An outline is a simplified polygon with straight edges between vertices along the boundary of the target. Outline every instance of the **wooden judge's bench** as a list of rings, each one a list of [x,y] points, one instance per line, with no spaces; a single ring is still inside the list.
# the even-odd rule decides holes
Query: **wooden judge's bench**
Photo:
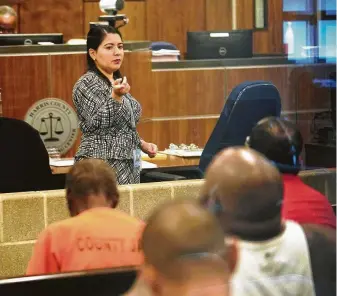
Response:
[[[330,72],[335,70],[335,65],[329,64],[296,65],[291,63],[284,57],[265,57],[246,59],[208,60],[152,63],[148,41],[125,42],[125,56],[121,72],[127,77],[131,87],[131,93],[141,103],[143,110],[142,118],[138,128],[141,138],[158,144],[160,150],[167,148],[170,143],[193,143],[203,147],[213,129],[227,97],[234,87],[247,80],[267,80],[273,82],[281,93],[283,114],[297,122],[305,138],[310,138],[311,117],[318,110],[328,110],[330,106],[329,90],[313,84],[315,78],[327,78]],[[29,46],[0,47],[0,84],[3,116],[24,119],[29,108],[35,103],[43,99],[50,98],[60,99],[72,105],[72,90],[75,83],[86,70],[86,45],[51,45],[47,46],[33,45]],[[75,143],[64,156],[73,157],[79,142],[79,133]]]

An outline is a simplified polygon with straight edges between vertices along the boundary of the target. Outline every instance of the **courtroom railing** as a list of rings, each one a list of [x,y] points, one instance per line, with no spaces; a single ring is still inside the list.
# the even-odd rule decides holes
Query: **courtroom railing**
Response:
[[[2,220],[0,224],[0,277],[8,277],[22,275],[25,271],[27,264],[32,252],[32,248],[39,233],[47,226],[52,223],[69,217],[68,209],[66,204],[65,195],[65,190],[55,190],[51,191],[27,192],[4,194],[0,194],[0,216]],[[118,209],[141,219],[146,220],[152,210],[160,204],[168,200],[189,198],[198,199],[204,180],[183,180],[185,181],[162,182],[120,186],[120,200]],[[300,175],[303,181],[327,196],[331,204],[335,204],[336,200],[336,169],[320,169],[318,170],[301,172]]]

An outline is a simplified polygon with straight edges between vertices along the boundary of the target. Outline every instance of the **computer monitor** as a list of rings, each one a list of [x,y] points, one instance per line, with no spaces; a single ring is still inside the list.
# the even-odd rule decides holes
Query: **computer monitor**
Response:
[[[46,34],[0,34],[0,46],[26,45],[30,45],[37,44],[40,42],[50,42],[56,44],[63,44],[63,34],[61,33],[50,33]]]
[[[121,268],[102,270],[87,271],[70,273],[47,275],[23,277],[0,280],[0,295],[27,296],[47,295],[51,296],[55,295],[70,296],[78,295],[85,296],[112,296],[121,295],[127,292],[132,286],[136,280],[137,274],[137,269],[132,267],[128,268]]]
[[[187,52],[186,59],[213,59],[236,58],[251,58],[253,55],[253,34],[252,30],[237,30],[233,31],[215,31],[193,32],[187,32]]]

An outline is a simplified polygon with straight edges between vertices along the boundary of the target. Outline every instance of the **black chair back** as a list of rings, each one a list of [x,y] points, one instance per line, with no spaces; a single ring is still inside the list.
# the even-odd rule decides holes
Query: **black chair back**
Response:
[[[245,82],[237,86],[230,94],[226,102],[219,119],[208,141],[205,146],[200,159],[199,167],[202,172],[204,172],[215,155],[224,148],[235,146],[240,146],[244,145],[246,139],[250,134],[252,129],[258,121],[269,116],[275,116],[279,117],[281,112],[281,99],[278,90],[271,82],[263,81],[254,81],[252,82]]]
[[[49,155],[40,136],[38,131],[24,121],[12,118],[0,117],[0,189],[0,193],[46,190],[52,189],[52,173],[49,164]]]
[[[137,269],[132,267],[128,268],[123,268],[102,270],[98,270],[87,272],[79,272],[59,274],[23,277],[0,280],[0,295],[21,296],[35,296],[39,295],[58,296],[73,296],[77,295],[84,296],[114,296],[124,294],[131,288],[137,277]]]

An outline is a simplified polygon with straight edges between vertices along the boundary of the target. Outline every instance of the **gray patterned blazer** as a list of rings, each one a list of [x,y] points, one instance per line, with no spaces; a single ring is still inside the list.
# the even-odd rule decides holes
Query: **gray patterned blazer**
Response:
[[[73,102],[78,116],[80,128],[82,132],[81,142],[78,150],[76,154],[77,157],[91,157],[105,159],[133,159],[133,150],[140,146],[140,138],[136,130],[132,124],[132,117],[130,105],[132,108],[136,125],[141,117],[141,105],[132,96],[128,94],[122,97],[121,103],[113,99],[111,95],[112,91],[112,86],[96,72],[89,71],[78,80],[73,89]]]

